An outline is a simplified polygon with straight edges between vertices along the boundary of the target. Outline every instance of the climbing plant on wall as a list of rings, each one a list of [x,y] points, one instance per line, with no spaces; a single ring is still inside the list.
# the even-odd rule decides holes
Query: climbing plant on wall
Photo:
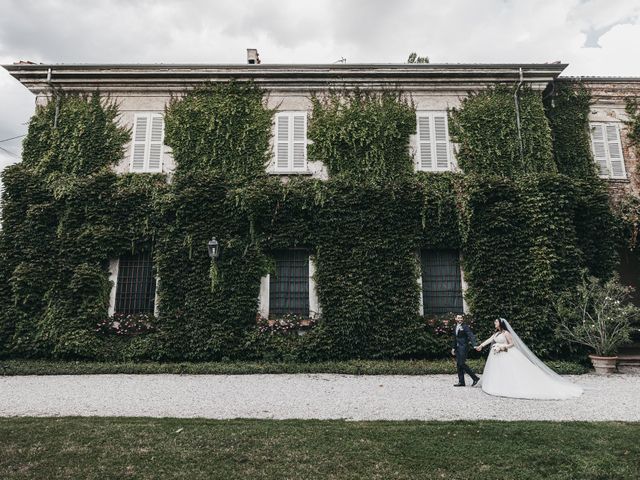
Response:
[[[450,114],[451,137],[461,146],[456,158],[464,173],[414,173],[408,144],[416,128],[414,106],[397,93],[338,92],[314,99],[309,128],[309,158],[324,161],[331,177],[325,181],[303,177],[284,180],[265,174],[265,164],[270,160],[273,111],[266,107],[265,93],[252,84],[231,83],[198,88],[172,100],[165,111],[166,139],[178,166],[170,184],[162,175],[136,174],[116,175],[109,168],[121,159],[129,133],[117,125],[117,108],[99,97],[61,96],[35,112],[25,144],[25,163],[5,169],[0,257],[0,353],[4,355],[177,360],[268,359],[409,358],[445,355],[442,344],[419,315],[419,249],[461,250],[468,289],[467,299],[479,325],[489,326],[496,315],[506,315],[538,353],[551,356],[568,353],[550,329],[548,306],[555,293],[574,284],[582,268],[605,277],[612,268],[611,214],[601,181],[584,175],[581,154],[555,153],[561,175],[556,172],[551,135],[540,93],[523,87],[519,92],[522,152],[516,124],[514,90],[503,86],[472,95]],[[261,277],[274,270],[273,252],[290,248],[305,248],[314,259],[321,316],[305,336],[262,329],[256,323]],[[149,333],[117,339],[95,332],[108,313],[109,259],[151,248],[159,283],[159,315]],[[565,129],[559,108],[584,110],[583,97],[567,94],[548,114],[557,144],[561,135],[582,146],[582,128]],[[221,255],[215,265],[207,255],[207,241],[214,235],[221,244]]]
[[[554,157],[559,172],[576,178],[593,179],[597,177],[596,165],[591,150],[589,128],[589,116],[591,101],[591,94],[582,83],[563,80],[554,82],[550,90],[545,96],[545,109],[550,125],[553,139]]]
[[[264,173],[266,164],[270,160],[269,149],[273,111],[266,108],[263,91],[253,84],[232,83],[212,84],[197,88],[184,96],[173,98],[167,107],[165,118],[165,143],[170,146],[177,165],[177,172],[196,170],[220,171],[232,178],[253,178]]]
[[[409,135],[416,133],[415,109],[411,103],[396,92],[373,93],[357,90],[353,92],[331,93],[325,97],[313,96],[312,101],[313,108],[307,136],[312,142],[309,146],[309,159],[322,161],[327,167],[331,176],[343,176],[361,181],[380,179],[389,179],[408,174],[414,170],[409,150]]]
[[[460,107],[451,109],[449,120],[449,128],[452,141],[458,144],[459,148],[457,157],[459,165],[466,174],[492,174],[510,177],[530,173],[543,173],[555,171],[550,130],[546,120],[540,94],[525,86],[520,88],[516,93],[515,88],[500,86],[471,94],[462,100]],[[519,102],[516,110],[516,97]],[[519,128],[517,112],[520,118]]]

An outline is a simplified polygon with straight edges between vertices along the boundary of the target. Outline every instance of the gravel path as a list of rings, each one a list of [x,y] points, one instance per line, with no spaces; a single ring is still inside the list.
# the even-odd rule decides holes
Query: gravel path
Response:
[[[488,396],[478,388],[454,388],[455,375],[403,376],[359,376],[318,374],[299,375],[135,375],[39,376],[0,377],[0,416],[120,416],[236,418],[386,420],[470,420],[475,419],[520,420],[640,421],[640,375],[584,376],[569,377],[585,388],[585,393],[578,399],[562,401],[519,400]]]

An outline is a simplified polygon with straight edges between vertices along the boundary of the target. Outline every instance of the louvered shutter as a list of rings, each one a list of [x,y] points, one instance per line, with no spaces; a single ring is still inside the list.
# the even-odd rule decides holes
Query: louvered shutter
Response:
[[[149,149],[148,171],[161,171],[162,150],[163,142],[163,128],[164,130],[163,117],[160,115],[152,115],[151,122]]]
[[[293,136],[292,134],[293,154],[292,169],[298,171],[305,170],[306,166],[306,114],[292,114],[293,122]]]
[[[420,170],[433,170],[432,146],[430,117],[427,115],[418,115],[418,129],[419,151],[419,164]]]
[[[434,114],[433,117],[435,148],[435,157],[437,170],[449,170],[449,156],[448,151],[449,149],[447,131],[446,115],[438,114]]]
[[[131,168],[132,172],[144,171],[145,167],[145,163],[147,139],[147,135],[149,119],[148,115],[135,115],[134,136],[132,149]]]
[[[289,121],[289,116],[285,114],[281,114],[276,117],[276,169],[281,170],[285,170],[289,169],[289,138],[290,134]]]
[[[600,176],[609,176],[610,173],[608,168],[607,161],[606,143],[605,140],[604,125],[600,124],[592,124],[592,143],[594,158],[598,167]]]
[[[619,132],[616,124],[607,124],[605,129],[607,146],[610,161],[611,175],[614,178],[626,178]]]

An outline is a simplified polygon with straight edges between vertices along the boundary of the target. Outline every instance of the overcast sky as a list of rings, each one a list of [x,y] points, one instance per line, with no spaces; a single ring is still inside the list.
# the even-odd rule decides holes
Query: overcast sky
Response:
[[[430,56],[432,63],[478,62],[527,63],[560,61],[570,63],[564,75],[640,76],[640,0],[277,0],[0,0],[0,64],[9,64],[19,60],[52,63],[245,63],[246,48],[258,48],[262,63],[331,63],[345,57],[348,63],[370,62],[375,63],[404,62],[411,51]],[[28,120],[34,109],[34,97],[0,67],[0,140],[26,133]],[[0,143],[0,169],[19,159],[21,139]]]

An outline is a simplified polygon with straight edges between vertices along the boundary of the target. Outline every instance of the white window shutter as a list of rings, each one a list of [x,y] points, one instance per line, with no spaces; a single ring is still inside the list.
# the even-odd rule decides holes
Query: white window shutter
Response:
[[[610,162],[611,176],[614,178],[626,178],[624,163],[619,133],[619,131],[616,124],[607,124],[605,128],[607,147]]]
[[[292,114],[293,122],[292,146],[293,150],[292,169],[298,171],[305,170],[306,166],[306,114]]]
[[[285,170],[289,169],[289,154],[290,148],[289,139],[290,133],[289,120],[289,116],[285,114],[279,114],[276,118],[276,169],[281,170]]]
[[[435,145],[435,152],[436,166],[437,170],[449,170],[449,142],[448,142],[446,114],[433,114],[433,122]]]
[[[148,171],[158,172],[161,171],[161,167],[163,139],[164,124],[162,115],[154,114],[151,119],[150,137],[149,146],[149,152]]]
[[[610,174],[608,166],[606,146],[604,129],[604,125],[600,124],[593,124],[591,128],[592,130],[592,142],[594,158],[598,167],[600,176],[609,176]]]
[[[433,170],[434,166],[433,164],[432,145],[431,124],[429,115],[418,115],[418,145],[419,167],[420,170]]]
[[[132,149],[131,166],[131,172],[140,172],[144,171],[145,167],[146,150],[149,119],[149,115],[135,115],[134,134]]]

